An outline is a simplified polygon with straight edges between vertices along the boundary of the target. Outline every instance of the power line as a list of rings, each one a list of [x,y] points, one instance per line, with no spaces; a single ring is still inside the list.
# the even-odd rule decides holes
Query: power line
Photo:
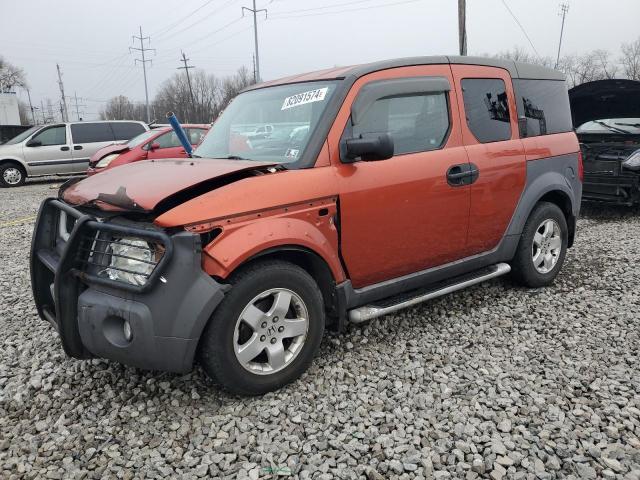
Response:
[[[351,12],[363,10],[369,10],[378,8],[382,8],[413,3],[421,2],[423,0],[404,0],[400,1],[394,2],[377,5],[366,6],[354,8],[338,10],[334,11],[326,12],[318,12],[299,15],[294,15],[286,14],[285,12],[281,13],[276,13],[269,18],[284,19],[299,18],[317,16],[324,15],[328,15]]]
[[[146,67],[147,62],[149,63],[153,62],[151,60],[145,58],[145,52],[149,51],[153,51],[155,54],[155,49],[149,48],[145,48],[144,44],[145,40],[150,44],[150,36],[145,37],[143,36],[141,26],[139,28],[140,35],[138,36],[133,35],[133,39],[136,39],[140,41],[140,48],[134,47],[129,47],[130,51],[133,50],[140,51],[141,53],[142,59],[135,59],[134,63],[141,62],[143,69],[145,91],[146,107],[146,118],[148,124],[150,121],[150,112],[147,80]]]
[[[560,57],[561,45],[562,45],[563,33],[566,15],[569,9],[569,5],[567,1],[559,6],[561,10],[559,14],[562,18],[562,22],[559,42],[557,56],[556,65],[555,63],[555,68],[558,68],[559,61]]]
[[[542,58],[541,57],[530,38],[526,31],[520,22],[512,11],[507,4],[505,0],[501,0],[503,4],[506,8],[517,24],[525,36],[534,51],[538,57],[538,58]]]
[[[154,37],[158,38],[165,34],[174,28],[185,20],[192,18],[193,15],[205,7],[213,2],[215,0],[207,0],[204,4],[189,13],[175,22],[152,33]]]
[[[267,9],[256,9],[256,0],[252,0],[253,8],[242,7],[242,13],[244,17],[245,10],[253,13],[254,32],[255,52],[255,66],[256,64],[255,73],[256,71],[254,80],[257,84],[260,80],[260,65],[259,54],[258,41],[257,18],[257,13],[264,12],[266,19],[267,13]]]
[[[161,43],[166,41],[178,35],[207,20],[214,14],[222,10],[234,2],[236,0],[230,0],[215,10],[206,15],[202,15],[202,17],[196,21],[177,31],[170,34],[166,37],[161,37]],[[157,37],[156,42],[157,44]]]

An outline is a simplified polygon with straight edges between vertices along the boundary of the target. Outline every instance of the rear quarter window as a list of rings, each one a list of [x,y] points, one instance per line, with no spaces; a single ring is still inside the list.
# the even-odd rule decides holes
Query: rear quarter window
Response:
[[[521,138],[573,131],[570,106],[566,83],[558,80],[529,80],[515,79],[514,84],[520,127],[520,134]]]
[[[480,143],[486,143],[509,140],[511,136],[510,115],[505,83],[502,79],[491,79],[473,78],[461,80],[466,118],[469,129]]]
[[[145,131],[144,126],[138,123],[130,122],[112,122],[111,126],[116,140],[129,140],[136,136]]]
[[[108,123],[84,123],[82,124],[72,124],[71,127],[73,142],[77,144],[88,143],[106,142],[113,141],[114,139],[113,133]]]

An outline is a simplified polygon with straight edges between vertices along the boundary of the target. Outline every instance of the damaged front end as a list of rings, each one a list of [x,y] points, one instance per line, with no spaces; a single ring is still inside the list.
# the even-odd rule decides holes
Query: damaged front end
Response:
[[[584,169],[583,201],[603,202],[629,206],[640,204],[640,82],[629,80],[600,80],[579,85],[569,91],[573,120],[582,149]]]
[[[138,162],[82,180],[64,185],[57,198],[49,198],[42,203],[33,235],[30,264],[32,289],[39,315],[57,330],[66,354],[76,358],[102,357],[146,369],[185,372],[191,369],[199,337],[209,317],[224,296],[227,286],[216,281],[202,269],[202,235],[179,228],[163,228],[153,223],[156,217],[174,206],[208,191],[249,176],[260,175],[266,167],[256,163],[199,161],[156,162],[157,172],[152,162]],[[145,175],[130,172],[145,167]]]

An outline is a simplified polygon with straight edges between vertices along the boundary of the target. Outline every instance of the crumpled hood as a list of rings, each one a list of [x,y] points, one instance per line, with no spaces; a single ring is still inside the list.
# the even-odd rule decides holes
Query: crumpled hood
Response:
[[[640,118],[640,81],[621,79],[612,79],[589,82],[576,86],[569,90],[569,95],[574,127],[576,128],[589,121],[613,118]]]
[[[163,159],[136,162],[113,168],[71,184],[60,191],[60,197],[65,201],[75,206],[88,205],[95,206],[104,210],[151,212],[165,199],[181,194],[181,201],[185,201],[196,195],[203,193],[202,189],[209,190],[250,175],[252,171],[263,170],[275,164],[252,161],[209,159]],[[190,190],[195,193],[189,195]]]

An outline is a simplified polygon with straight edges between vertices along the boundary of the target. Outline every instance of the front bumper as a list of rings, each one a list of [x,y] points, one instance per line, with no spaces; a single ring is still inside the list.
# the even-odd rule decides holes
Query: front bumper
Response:
[[[631,206],[640,204],[640,175],[636,174],[623,175],[601,174],[596,174],[585,172],[583,188],[583,201],[600,202]]]
[[[31,279],[34,298],[40,317],[52,324],[58,332],[65,352],[71,357],[80,358],[102,357],[145,369],[185,372],[191,369],[200,336],[209,318],[222,299],[227,287],[215,281],[201,269],[201,243],[198,235],[182,232],[170,236],[154,227],[100,220],[56,199],[47,199],[42,203],[33,235],[31,253]],[[122,235],[152,239],[163,244],[165,253],[143,286],[135,286],[96,276],[88,266],[97,253],[87,253],[87,238],[101,238],[101,235]],[[131,340],[126,339],[123,330],[125,320],[131,326]]]

